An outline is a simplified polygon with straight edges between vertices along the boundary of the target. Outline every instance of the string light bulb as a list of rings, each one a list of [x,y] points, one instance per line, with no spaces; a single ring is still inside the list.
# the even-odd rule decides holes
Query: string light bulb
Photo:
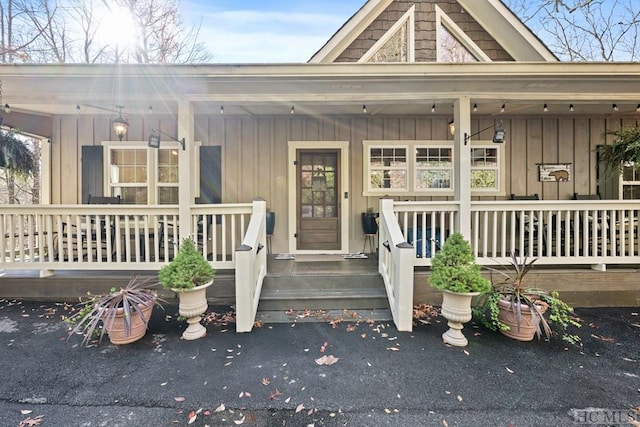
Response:
[[[367,114],[365,113],[367,113],[367,109],[366,105],[363,104],[362,109],[363,113]]]
[[[295,114],[295,109],[293,105],[291,107],[290,114]]]
[[[550,111],[549,110],[547,104],[545,103],[543,107],[543,111],[546,112]]]
[[[617,104],[614,103],[612,106],[612,109],[615,111],[619,111]]]
[[[224,107],[222,104],[220,107],[220,114],[224,114]]]
[[[500,112],[502,113],[504,112],[506,108],[506,104],[503,103],[501,107],[501,108]]]
[[[569,108],[570,112],[574,112],[575,110],[575,108],[573,104],[570,104]]]
[[[640,104],[638,104],[636,110],[636,112],[640,112]]]
[[[9,104],[7,102],[4,106],[4,109],[5,113],[9,113],[11,112],[11,108]]]
[[[431,108],[431,113],[435,113],[436,109],[436,105],[434,103]]]
[[[478,108],[477,103],[474,103],[473,108],[473,112],[477,112],[478,110]]]

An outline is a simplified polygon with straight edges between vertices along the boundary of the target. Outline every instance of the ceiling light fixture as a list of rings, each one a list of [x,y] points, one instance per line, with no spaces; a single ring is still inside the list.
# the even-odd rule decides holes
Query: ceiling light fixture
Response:
[[[113,122],[113,128],[115,135],[119,138],[120,142],[126,134],[128,129],[129,124],[122,116],[122,110],[125,106],[115,106],[118,110],[118,116]]]

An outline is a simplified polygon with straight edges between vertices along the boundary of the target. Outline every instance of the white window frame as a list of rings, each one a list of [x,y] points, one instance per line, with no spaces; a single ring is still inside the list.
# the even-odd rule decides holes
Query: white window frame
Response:
[[[407,62],[415,62],[415,5],[412,5],[404,15],[370,48],[358,61],[360,63],[368,62],[396,33],[405,23],[408,23],[407,36]]]
[[[472,188],[472,194],[477,195],[499,195],[504,193],[504,176],[505,164],[504,166],[503,144],[497,144],[490,141],[483,141],[473,142],[472,140],[471,148],[496,149],[497,160],[497,164],[495,168],[486,166],[478,167],[471,166],[471,174],[475,170],[497,170],[496,179],[496,186],[492,188]],[[474,161],[471,158],[471,163]]]
[[[148,147],[147,141],[103,141],[102,145],[105,149],[105,154],[103,157],[104,171],[103,175],[104,187],[104,194],[112,194],[111,190],[115,186],[111,184],[111,155],[110,153],[112,149],[147,149],[147,183],[135,183],[124,185],[119,184],[118,187],[141,187],[146,186],[148,198],[147,205],[158,205],[159,187],[181,187],[180,183],[158,183],[158,149]],[[193,156],[191,163],[191,171],[195,197],[199,196],[199,149],[192,150]],[[171,149],[180,150],[180,146],[174,147],[169,144],[176,144],[172,141],[161,141],[161,149]],[[202,142],[193,142],[194,146],[199,148]]]
[[[412,156],[410,150],[409,142],[405,141],[378,141],[373,140],[369,141],[363,141],[365,163],[363,169],[364,173],[363,178],[363,187],[365,195],[403,194],[406,194],[412,186],[411,182],[412,178],[412,174],[410,172],[412,168],[411,161]],[[406,177],[406,187],[403,189],[381,188],[371,188],[371,149],[384,149],[386,148],[401,149],[405,149],[406,153],[406,159],[407,165],[405,169]],[[402,168],[393,168],[399,170]]]
[[[412,169],[413,181],[413,188],[415,192],[421,192],[447,193],[451,193],[454,189],[454,181],[455,177],[454,168],[454,159],[453,146],[451,141],[429,141],[431,142],[415,144],[412,150],[412,161],[414,165]],[[417,154],[417,150],[422,148],[426,148],[427,149],[432,148],[447,149],[451,150],[451,165],[449,168],[441,167],[418,168]],[[418,174],[418,170],[433,170],[436,169],[446,169],[450,170],[450,186],[443,188],[434,188],[418,189],[417,184]]]
[[[640,180],[624,180],[624,169],[620,174],[618,195],[619,193],[619,199],[624,200],[624,191],[625,187],[640,187]],[[629,167],[634,168],[635,166],[634,162],[624,162],[623,167]],[[625,199],[628,200],[637,200],[635,199]]]
[[[440,57],[440,49],[441,44],[439,28],[442,26],[449,31],[452,36],[467,49],[467,50],[478,62],[493,62],[484,52],[443,10],[435,4],[436,18],[436,43],[437,53],[436,58]]]
[[[454,196],[455,173],[452,174],[451,183],[451,188],[441,188],[417,189],[415,180],[417,167],[416,149],[433,147],[452,148],[452,170],[455,170],[454,141],[448,140],[363,140],[363,185],[362,196],[369,196],[393,195],[402,196]],[[402,189],[382,188],[371,188],[370,184],[371,164],[371,150],[375,148],[381,149],[388,148],[405,148],[407,152],[407,188]],[[467,148],[490,148],[497,149],[497,187],[488,189],[471,189],[471,195],[476,196],[505,196],[506,169],[505,164],[504,144],[497,144],[489,140],[471,141]]]

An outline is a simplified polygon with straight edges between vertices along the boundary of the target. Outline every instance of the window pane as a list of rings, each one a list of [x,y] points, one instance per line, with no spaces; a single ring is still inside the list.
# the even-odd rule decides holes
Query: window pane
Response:
[[[178,187],[158,187],[158,204],[177,204],[179,203],[178,199],[179,195]]]
[[[492,189],[497,188],[497,170],[471,170],[471,188],[484,189]]]
[[[405,22],[398,30],[395,34],[393,34],[375,54],[370,58],[368,62],[407,62],[408,40],[407,36],[408,32],[408,22]]]
[[[121,197],[121,203],[130,204],[147,204],[147,187],[116,187],[113,189],[113,193],[115,196],[120,195]]]
[[[438,30],[439,44],[437,48],[437,62],[454,62],[458,63],[463,62],[477,62],[477,60],[466,47],[453,36],[445,26],[441,25]]]
[[[162,183],[178,183],[178,152],[174,149],[160,149],[158,153],[158,180]]]
[[[147,183],[147,149],[126,149],[115,149],[111,150],[111,182],[116,183]]]
[[[451,178],[452,170],[418,170],[416,173],[416,189],[422,190],[426,189],[435,188],[451,188]]]

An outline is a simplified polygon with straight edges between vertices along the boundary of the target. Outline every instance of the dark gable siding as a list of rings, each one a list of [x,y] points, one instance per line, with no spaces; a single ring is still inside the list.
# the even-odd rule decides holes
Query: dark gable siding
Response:
[[[514,61],[509,54],[454,0],[401,1],[394,1],[334,62],[356,62],[383,36],[390,27],[394,25],[411,6],[415,4],[415,33],[416,49],[415,54],[416,62],[436,62],[436,40],[435,7],[436,3],[493,61]]]

